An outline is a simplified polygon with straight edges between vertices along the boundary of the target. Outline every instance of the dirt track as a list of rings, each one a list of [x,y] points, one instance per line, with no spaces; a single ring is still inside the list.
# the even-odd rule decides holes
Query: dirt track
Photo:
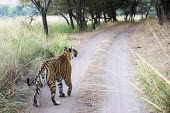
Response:
[[[97,69],[94,66],[90,67],[91,63],[93,62],[93,58],[98,57],[103,57],[103,61],[100,65],[101,69],[99,70],[105,71],[104,69],[110,70],[113,72],[112,74],[108,72],[106,74],[106,80],[102,81],[106,84],[119,90],[110,91],[102,92],[100,90],[98,94],[102,93],[103,98],[98,102],[97,97],[99,96],[96,96],[96,102],[101,103],[100,104],[98,108],[102,108],[100,109],[94,109],[92,107],[88,108],[94,110],[89,110],[88,112],[114,113],[143,113],[140,108],[139,106],[139,102],[132,96],[127,95],[126,93],[122,93],[122,91],[125,92],[130,92],[132,88],[128,86],[128,82],[131,75],[130,71],[131,71],[128,53],[127,53],[126,49],[124,49],[128,40],[130,33],[134,31],[134,27],[128,27],[124,24],[121,24],[115,27],[106,28],[95,33],[91,35],[91,38],[85,43],[81,45],[78,49],[79,53],[78,58],[73,59],[72,62],[72,68],[73,70],[72,75],[73,91],[71,97],[59,98],[57,93],[57,98],[61,103],[61,105],[55,107],[51,101],[49,88],[47,86],[43,88],[42,95],[40,99],[40,104],[41,106],[37,108],[33,107],[32,108],[30,112],[33,113],[66,113],[85,112],[86,107],[82,107],[85,104],[81,104],[82,98],[79,98],[83,95],[80,93],[84,91],[80,91],[83,90],[85,91],[82,84],[84,79],[91,75],[87,73],[88,68],[92,68]],[[110,49],[105,53],[101,53],[105,55],[104,56],[96,55],[96,51],[98,51],[101,47],[101,42],[105,42],[106,39],[106,43],[102,43],[104,48],[104,45],[107,46],[105,49]],[[66,93],[67,88],[64,84],[64,92]],[[118,77],[113,74],[114,72],[117,75],[122,77]],[[113,41],[112,46],[109,41]],[[86,94],[87,99],[85,100],[89,100]],[[104,88],[109,90],[107,87]],[[79,107],[81,107],[82,108],[80,110]],[[124,79],[124,78],[128,78],[129,79]],[[124,62],[122,61],[126,61],[126,63]],[[87,85],[90,85],[90,81],[89,84]],[[100,74],[97,75],[100,76]],[[96,107],[96,105],[93,106]],[[102,72],[101,75],[102,77]],[[94,88],[95,90],[95,85]],[[57,91],[58,93],[58,88]]]
[[[135,27],[131,27],[119,33],[114,40],[114,41],[108,52],[111,55],[108,55],[107,60],[106,66],[104,70],[108,71],[107,72],[107,81],[108,81],[107,85],[111,87],[106,88],[108,89],[108,91],[106,95],[105,104],[102,109],[101,112],[104,113],[145,113],[143,106],[141,102],[138,98],[137,92],[135,90],[132,84],[133,84],[134,75],[132,66],[133,67],[130,62],[130,53],[128,47],[128,39],[130,35],[135,29]]]

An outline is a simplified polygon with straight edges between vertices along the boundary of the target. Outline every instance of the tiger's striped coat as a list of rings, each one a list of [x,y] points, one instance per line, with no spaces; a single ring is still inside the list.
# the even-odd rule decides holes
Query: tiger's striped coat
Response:
[[[36,77],[31,82],[30,84],[29,79],[28,77],[27,82],[29,86],[30,86],[35,83],[36,85],[36,91],[34,97],[34,106],[38,107],[39,105],[37,98],[38,98],[37,96],[39,95],[41,90],[39,89],[43,87],[45,81],[46,81],[48,86],[49,86],[51,93],[51,98],[54,105],[59,105],[60,103],[58,100],[57,102],[55,98],[56,92],[56,80],[58,83],[60,97],[65,97],[65,94],[63,92],[63,86],[62,81],[63,79],[68,87],[67,95],[70,96],[72,91],[71,73],[72,69],[70,61],[71,61],[71,58],[76,57],[77,57],[78,51],[72,48],[73,47],[69,48],[65,47],[64,50],[63,54],[60,56],[52,58],[43,62],[40,68]]]

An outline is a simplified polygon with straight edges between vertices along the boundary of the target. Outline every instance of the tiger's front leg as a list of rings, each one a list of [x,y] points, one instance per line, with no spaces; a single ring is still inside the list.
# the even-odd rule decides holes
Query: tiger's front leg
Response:
[[[49,85],[51,93],[51,97],[52,101],[54,104],[55,105],[60,105],[60,102],[55,100],[56,90],[56,83],[51,84]]]

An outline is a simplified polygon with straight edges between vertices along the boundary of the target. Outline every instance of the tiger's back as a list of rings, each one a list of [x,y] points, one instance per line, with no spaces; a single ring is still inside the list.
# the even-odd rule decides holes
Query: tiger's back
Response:
[[[47,74],[46,76],[47,84],[51,84],[51,83],[59,78],[63,78],[64,79],[68,77],[66,76],[69,76],[72,70],[70,60],[69,62],[68,58],[64,57],[63,56],[62,54],[61,56],[55,57],[45,61],[41,66],[41,67],[43,71],[47,70],[49,71],[45,74]]]

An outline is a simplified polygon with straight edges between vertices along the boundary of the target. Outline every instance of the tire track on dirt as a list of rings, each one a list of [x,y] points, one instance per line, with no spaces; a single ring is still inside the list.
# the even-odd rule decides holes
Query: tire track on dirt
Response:
[[[137,92],[134,88],[130,83],[134,81],[131,80],[134,79],[134,75],[131,63],[130,62],[130,54],[128,50],[128,38],[129,38],[131,33],[134,32],[135,28],[134,26],[129,28],[117,35],[115,39],[114,40],[112,45],[108,51],[110,53],[107,58],[106,69],[107,70],[111,71],[109,72],[107,72],[107,85],[108,85],[112,88],[108,88],[108,90],[106,94],[106,97],[105,102],[101,111],[101,113],[145,113],[144,109],[142,106],[141,100],[137,97]]]

